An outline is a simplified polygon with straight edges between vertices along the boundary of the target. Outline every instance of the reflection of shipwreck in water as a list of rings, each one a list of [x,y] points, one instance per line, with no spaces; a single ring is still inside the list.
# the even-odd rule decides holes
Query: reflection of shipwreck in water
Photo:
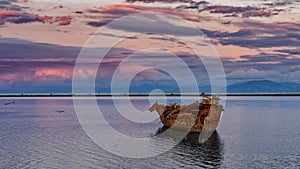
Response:
[[[223,106],[219,102],[219,98],[215,96],[210,97],[204,97],[201,103],[197,101],[189,105],[176,105],[178,104],[164,105],[158,104],[158,102],[154,103],[149,109],[150,112],[156,110],[160,116],[161,122],[167,127],[172,127],[180,129],[189,130],[189,132],[193,132],[200,133],[205,131],[207,133],[211,133],[216,130],[218,124],[220,119],[221,113],[223,110]]]
[[[184,166],[192,166],[189,168],[220,168],[222,164],[224,152],[223,148],[224,144],[223,141],[217,131],[216,131],[214,132],[213,132],[210,138],[203,144],[199,144],[198,139],[198,134],[200,133],[189,133],[188,135],[189,137],[185,140],[184,140],[176,146],[175,145],[174,149],[170,151],[173,152],[177,154],[179,154],[175,159],[177,163],[181,163],[183,167]],[[188,168],[190,167],[186,167],[184,168]]]

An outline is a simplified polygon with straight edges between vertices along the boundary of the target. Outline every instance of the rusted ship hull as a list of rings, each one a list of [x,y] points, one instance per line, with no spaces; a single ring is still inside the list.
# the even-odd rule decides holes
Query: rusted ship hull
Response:
[[[203,99],[202,103],[196,102],[189,105],[183,105],[181,106],[176,104],[170,105],[166,105],[168,106],[158,104],[157,102],[149,108],[150,112],[156,110],[160,116],[160,119],[164,126],[184,130],[191,132],[201,133],[202,132],[207,134],[215,131],[217,127],[223,110],[223,106],[219,103],[217,98],[211,98],[207,99]]]
[[[179,115],[173,115],[169,118],[162,115],[160,115],[160,119],[164,126],[169,127],[173,127],[179,129],[189,130],[191,132],[201,132],[205,127],[205,130],[209,131],[213,131],[217,128],[220,118],[222,110],[222,109],[219,108],[215,106],[211,106],[211,109],[204,119],[196,119],[199,117],[193,116],[183,112],[178,114]]]

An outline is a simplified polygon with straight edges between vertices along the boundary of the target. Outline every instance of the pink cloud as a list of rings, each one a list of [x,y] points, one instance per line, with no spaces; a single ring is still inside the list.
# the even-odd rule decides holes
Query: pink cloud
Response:
[[[77,70],[76,74],[75,75],[78,79],[78,77],[84,79],[85,79],[93,77],[95,77],[95,76],[97,72],[94,70],[87,68],[83,68],[85,69],[81,69]]]
[[[19,12],[9,10],[1,9],[0,10],[0,17],[12,17],[16,16],[16,17],[21,15],[21,13]]]
[[[263,16],[267,17],[273,15],[275,15],[270,11],[266,11],[260,10],[262,11],[252,11],[243,13],[243,17],[265,17]],[[277,12],[276,15],[278,14]]]
[[[53,19],[53,17],[51,16],[39,16],[40,19],[46,22],[51,22]]]
[[[71,24],[72,18],[71,16],[59,16],[54,18],[54,22],[57,22],[58,24],[63,26]]]
[[[192,0],[126,0],[126,2],[130,2],[132,3],[136,2],[151,3],[157,2],[166,3],[174,3],[178,2],[185,3],[190,3],[192,4],[196,2]]]
[[[197,18],[199,18],[199,16],[186,11],[181,9],[177,9],[175,10],[171,8],[167,7],[156,7],[158,6],[153,7],[149,6],[145,6],[129,4],[111,4],[99,8],[87,9],[86,11],[90,13],[98,13],[116,15],[114,16],[120,17],[124,15],[132,14],[137,13],[163,13],[177,16],[189,20],[194,20]],[[108,18],[107,15],[106,18]]]
[[[44,69],[37,70],[34,75],[36,77],[47,77],[51,76],[65,79],[70,79],[72,77],[73,71],[72,69],[67,69],[57,68],[59,69],[53,68],[42,68]]]
[[[53,23],[58,23],[58,25],[65,26],[70,24],[73,18],[70,16],[55,16],[57,17],[49,16],[41,16],[37,14],[31,14],[15,11],[2,9],[2,11],[0,8],[0,25],[3,25],[8,22],[11,23],[18,24],[34,22]]]
[[[19,82],[29,81],[33,80],[33,78],[30,74],[29,72],[21,72],[23,73],[19,72],[17,73],[15,72],[4,72],[6,73],[1,73],[0,86],[2,87],[6,87],[11,85],[18,81]]]

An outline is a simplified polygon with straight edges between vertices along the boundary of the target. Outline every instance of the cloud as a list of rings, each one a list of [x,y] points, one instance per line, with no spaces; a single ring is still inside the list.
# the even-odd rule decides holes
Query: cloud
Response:
[[[285,0],[283,1],[269,2],[262,4],[264,5],[272,7],[285,6],[293,4],[295,1],[293,0]]]
[[[268,32],[273,32],[274,34],[279,33],[285,33],[288,31],[300,31],[300,24],[296,22],[268,22],[250,21],[245,21],[241,23],[237,23],[237,26],[242,26],[247,27],[250,29],[258,29],[259,31]]]
[[[4,25],[7,22],[18,24],[22,23],[37,22],[42,22],[42,21],[38,16],[29,14],[25,14],[21,12],[9,10],[4,9],[0,9],[0,25]]]
[[[91,21],[87,22],[87,25],[95,27],[100,27],[105,25],[112,21],[113,20],[103,20],[101,21]]]
[[[17,11],[21,11],[22,9],[22,8],[14,4],[11,4],[18,1],[16,0],[1,0],[0,3],[0,9],[10,10]]]
[[[274,53],[261,53],[257,55],[245,55],[241,56],[241,60],[237,61],[232,61],[224,58],[222,59],[223,63],[226,73],[227,80],[234,83],[235,82],[240,81],[242,82],[246,80],[259,80],[266,79],[275,81],[280,82],[299,82],[299,79],[297,73],[299,73],[300,58],[296,56],[290,54]]]
[[[164,3],[179,3],[177,2],[184,3],[195,3],[195,1],[191,0],[126,0],[126,2],[132,3],[136,2],[151,3],[159,2]]]
[[[128,32],[135,32],[149,34],[159,34],[176,36],[201,36],[204,34],[195,26],[193,27],[189,24],[185,24],[185,26],[183,20],[178,20],[176,24],[170,22],[166,20],[166,21],[162,20],[159,16],[148,14],[141,14],[139,15],[133,15],[130,17],[120,19],[122,20],[117,20],[108,24],[106,24],[110,22],[109,20],[93,21],[88,22],[88,25],[93,26],[101,26],[106,25],[113,33],[115,29],[116,30],[120,30]],[[207,41],[203,42],[204,43],[209,42]],[[203,44],[201,45],[205,45],[207,44]]]
[[[65,61],[74,61],[79,53],[81,49],[77,47],[63,46],[56,45],[43,43],[37,43],[29,41],[10,38],[0,38],[0,44],[1,48],[0,55],[0,60],[9,59],[14,60],[26,61],[30,60],[34,61],[47,61],[49,62],[57,60],[58,61],[62,59]]]
[[[285,49],[275,50],[276,52],[285,53],[291,55],[300,55],[300,48],[298,49],[294,48],[296,49]]]
[[[248,7],[241,7],[231,6],[215,5],[206,5],[206,6],[199,10],[199,12],[205,11],[209,11],[211,13],[219,13],[223,14],[236,13],[244,13],[244,12],[260,10],[260,8],[247,6]]]
[[[254,69],[255,68],[251,68],[247,70],[237,70],[230,73],[226,74],[226,77],[229,79],[262,79],[277,78],[281,76],[281,74],[280,72],[270,71],[266,71]]]
[[[237,61],[232,61],[224,60],[225,64],[227,64],[227,62],[232,65],[237,64],[234,67],[242,66],[239,68],[248,67],[255,67],[264,70],[274,70],[282,72],[286,72],[299,66],[300,64],[300,59],[299,57],[287,54],[281,54],[275,53],[271,54],[265,53],[261,53],[257,55],[246,55],[240,56],[241,60]]]
[[[48,77],[52,77],[51,76],[64,79],[70,79],[72,77],[73,71],[72,69],[60,68],[43,68],[45,69],[40,69],[35,72],[34,76],[38,78],[42,77],[46,77],[48,80]]]
[[[41,16],[36,14],[32,14],[26,13],[20,11],[16,11],[4,9],[0,9],[0,25],[4,25],[7,23],[21,24],[34,22],[49,23],[57,23],[62,26],[65,26],[70,24],[72,20],[72,17],[70,16],[58,16],[54,17],[50,16]]]
[[[64,90],[69,91],[72,85],[71,81],[73,76],[73,71],[76,59],[81,49],[77,47],[61,46],[51,44],[39,43],[28,41],[15,39],[1,38],[0,41],[0,92],[15,92],[19,93],[34,92],[59,92]],[[122,53],[130,54],[130,51],[125,49],[120,49],[114,48],[103,61],[101,64],[101,69],[97,70],[92,70],[90,64],[96,64],[93,59],[87,58],[85,67],[77,72],[79,77],[85,79],[89,79],[97,74],[98,82],[102,85],[108,85],[109,79],[112,75],[116,67],[126,55]]]
[[[253,11],[245,12],[241,15],[244,17],[268,17],[274,15],[278,15],[277,11],[276,13],[271,12],[273,11],[265,10],[260,10],[258,11]]]
[[[2,38],[0,41],[0,79],[1,90],[7,89],[7,91],[34,91],[33,86],[38,92],[53,90],[61,91],[63,90],[70,91],[71,82],[75,60],[81,48],[40,43],[14,39],[6,39]],[[285,48],[281,49],[276,48],[274,53],[263,52],[258,55],[242,55],[240,61],[232,61],[223,57],[223,62],[229,80],[234,81],[254,79],[270,79],[293,81],[299,71],[300,59],[295,56],[299,54],[298,48]],[[125,57],[135,52],[127,49],[115,48],[101,64],[97,74],[96,83],[108,87],[113,73]],[[143,81],[163,81],[167,84],[171,84],[172,79],[168,78],[165,73],[151,68],[151,62],[146,63],[142,62],[137,64],[129,64],[121,69],[121,73],[125,75],[133,72],[140,68],[134,66],[149,66],[148,70],[138,74],[135,79],[134,85],[141,85]],[[178,56],[185,62],[196,76],[199,84],[203,84],[207,79],[205,68],[201,65],[196,64],[195,57],[188,53]],[[220,39],[232,36],[237,38],[250,37],[255,37],[256,34],[249,30],[243,30],[231,33],[227,32],[207,31],[208,35]],[[175,66],[171,64],[167,64],[171,59],[161,55],[144,55],[150,60],[154,60],[160,58],[159,64],[166,66]],[[86,69],[79,71],[81,78],[88,79],[96,74],[96,71],[88,69],[91,62],[87,62]],[[294,31],[298,27],[294,25],[289,25],[286,29]],[[157,38],[157,40],[167,41],[174,41],[173,39],[161,38]],[[184,74],[178,76],[185,78]],[[262,30],[267,29],[263,27]],[[106,36],[113,36],[109,34]],[[181,67],[176,68],[181,69]]]
[[[54,20],[53,21],[58,23],[58,24],[63,26],[71,24],[72,18],[71,16],[57,16],[59,17],[54,17]]]
[[[0,63],[7,65],[5,68],[0,68],[0,93],[30,93],[34,92],[41,93],[49,93],[70,92],[71,88],[71,80],[73,69],[74,64],[72,65],[68,63],[60,62],[50,63],[44,62],[46,63],[34,62],[4,62],[0,61]]]
[[[48,44],[37,43],[21,40],[0,38],[0,78],[1,92],[28,92],[39,91],[39,92],[57,89],[59,91],[64,88],[67,88],[72,83],[66,84],[64,82],[72,77],[73,68],[75,63],[75,60],[81,48],[60,46]]]
[[[236,81],[234,82],[241,80],[245,81],[257,80],[271,80],[279,82],[295,82],[299,83],[300,81],[300,71],[285,72],[281,72],[272,70],[260,70],[252,68],[245,70],[237,70],[230,73],[227,73],[226,76],[229,81]]]
[[[0,17],[10,17],[19,16],[22,14],[20,12],[8,10],[4,9],[1,9],[0,12]]]
[[[270,62],[267,64],[276,63],[281,63],[286,60],[288,59],[289,55],[275,54],[270,54],[262,53],[258,55],[246,55],[240,56],[240,57],[243,61],[259,63],[261,62],[265,63],[266,62]]]
[[[269,9],[260,7],[248,6],[238,6],[218,5],[212,5],[205,1],[201,1],[197,3],[192,3],[189,5],[182,5],[177,7],[177,8],[182,9],[198,9],[199,14],[200,13],[205,12],[203,11],[209,12],[212,14],[224,14],[225,17],[268,17],[273,15],[277,15],[285,10],[281,9]]]
[[[70,24],[72,20],[72,16],[43,16],[36,14],[23,12],[23,8],[26,8],[16,5],[15,5],[11,3],[17,2],[21,2],[25,3],[29,1],[27,0],[1,0],[0,3],[0,25],[4,25],[5,23],[9,23],[20,24],[34,22],[53,23],[58,23],[58,25],[60,25],[65,26]]]
[[[99,13],[112,14],[122,16],[130,14],[139,13],[163,13],[173,15],[187,19],[191,20],[197,16],[195,15],[179,9],[175,10],[172,10],[172,8],[166,7],[160,7],[154,6],[156,7],[138,5],[128,4],[110,4],[112,5],[107,5],[102,7],[99,9],[90,9],[89,12]]]
[[[122,80],[123,78],[126,80],[130,80],[131,75],[136,73],[139,72],[134,79],[141,82],[142,81],[146,80],[151,81],[170,80],[170,76],[164,72],[148,66],[144,66],[143,63],[139,64],[139,65],[132,63],[133,64],[128,64],[120,66],[117,73],[120,74],[121,74]]]
[[[290,81],[299,82],[300,82],[300,70],[296,71],[295,71],[287,73],[287,75],[286,75],[289,80],[290,78]]]
[[[32,91],[46,92],[52,89],[52,93],[56,90],[61,92],[62,88],[70,88],[73,75],[73,71],[76,59],[79,52],[80,48],[40,43],[33,42],[15,39],[2,39],[0,41],[1,50],[0,51],[0,88],[2,93],[5,88],[5,92],[11,91],[20,92],[34,92]],[[120,64],[127,56],[132,54],[135,51],[121,48],[113,48],[108,54],[100,65],[98,70],[92,70],[93,66],[97,64],[93,58],[86,58],[84,66],[76,72],[79,78],[88,80],[87,81],[96,75],[96,84],[100,84],[109,88],[111,80],[113,74],[117,71],[118,66],[121,74],[125,79],[128,75],[147,67],[147,70],[139,73],[135,79],[135,84],[139,85],[144,81],[165,81],[172,80],[163,72],[153,68],[153,63],[159,64],[163,67],[175,67],[179,69],[183,68],[175,65],[170,60],[170,56],[151,54],[139,55],[130,62],[120,66]],[[199,66],[195,65],[195,56],[187,55],[179,55],[179,57],[196,73],[198,78],[203,78],[203,76],[200,77]],[[182,75],[178,75],[178,77],[185,78],[183,73]],[[172,63],[172,64],[163,65],[166,63]],[[145,59],[139,57],[141,57],[147,58]]]
[[[240,30],[233,32],[223,32],[206,30],[202,30],[208,37],[217,39],[217,41],[223,45],[233,45],[250,48],[260,48],[283,47],[298,47],[300,44],[300,24],[296,23],[289,23],[281,22],[267,23],[251,21],[246,21],[241,23],[235,23],[235,25],[240,27]]]
[[[191,20],[191,21],[199,18],[200,17],[196,15],[180,9],[173,10],[172,8],[166,7],[154,7],[137,5],[129,4],[112,4],[97,8],[90,8],[85,11],[91,14],[103,14],[102,19],[99,21],[90,21],[86,23],[89,24],[87,25],[99,27],[97,26],[102,26],[114,20],[123,16],[124,16],[137,13],[160,13],[172,15],[177,16],[183,18],[187,20]]]
[[[89,79],[95,77],[97,72],[95,71],[97,70],[92,70],[91,68],[87,67],[83,68],[81,68],[76,72],[75,76],[78,78],[85,79]],[[105,75],[109,75],[107,74],[99,74],[105,76]]]

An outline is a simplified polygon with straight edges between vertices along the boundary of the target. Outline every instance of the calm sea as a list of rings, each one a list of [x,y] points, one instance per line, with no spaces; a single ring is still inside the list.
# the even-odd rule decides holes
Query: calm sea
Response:
[[[0,98],[0,168],[94,168],[212,168],[300,168],[300,97],[228,97],[223,115],[216,132],[205,144],[196,144],[189,140],[184,141],[165,153],[153,157],[137,159],[118,156],[106,151],[93,142],[84,132],[77,118],[71,98]],[[131,137],[151,137],[158,131],[161,125],[158,120],[145,124],[134,124],[120,116],[115,108],[111,98],[98,98],[98,102],[107,120],[115,130]],[[138,109],[144,109],[151,105],[147,98],[134,98],[130,101]],[[169,98],[168,102],[177,101]],[[170,140],[166,138],[166,143]]]

